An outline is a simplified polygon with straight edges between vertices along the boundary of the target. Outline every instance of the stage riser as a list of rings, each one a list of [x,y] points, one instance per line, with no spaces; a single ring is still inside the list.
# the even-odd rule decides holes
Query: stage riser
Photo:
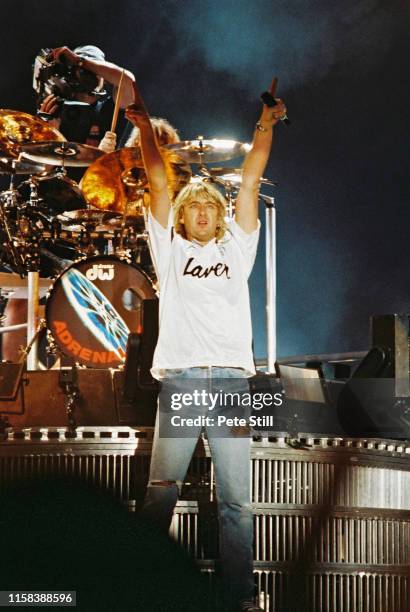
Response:
[[[255,578],[261,603],[268,612],[288,612],[293,609],[304,612],[408,612],[410,588],[410,490],[409,455],[406,445],[402,443],[353,443],[351,448],[336,448],[338,441],[318,441],[308,450],[295,449],[266,441],[253,443],[250,468],[255,536]],[[70,440],[66,431],[19,431],[0,444],[0,486],[26,478],[33,479],[55,475],[74,476],[108,490],[131,510],[138,509],[143,499],[149,469],[152,432],[126,432],[101,427],[101,431],[77,431],[77,437]],[[213,582],[214,561],[218,556],[218,525],[214,483],[214,472],[207,447],[198,450],[192,461],[173,520],[170,534],[199,564]],[[288,597],[296,592],[303,598],[303,604],[295,608]]]
[[[399,513],[391,507],[391,517],[385,506],[381,507],[375,503],[380,496],[376,485],[372,486],[372,479],[368,480],[369,485],[376,493],[373,499],[367,498],[372,511],[358,505],[336,504],[329,507],[321,485],[318,490],[320,494],[308,496],[306,500],[314,503],[293,503],[305,498],[289,495],[289,487],[282,484],[290,482],[285,477],[281,485],[274,490],[284,493],[276,495],[275,502],[267,503],[268,496],[253,496],[255,519],[255,560],[281,562],[290,562],[305,553],[305,544],[313,547],[307,558],[316,562],[378,564],[410,564],[410,523],[395,516]],[[9,456],[0,456],[0,483],[6,484],[23,478],[27,479],[53,475],[73,476],[91,484],[107,489],[132,510],[142,502],[148,474],[150,458],[147,454],[135,455],[103,452],[99,454],[37,454]],[[218,555],[216,504],[208,501],[213,497],[211,461],[205,457],[195,457],[190,467],[183,493],[192,500],[199,499],[200,514],[198,518],[198,502],[181,500],[177,508],[172,527],[173,537],[196,558],[211,559]],[[304,464],[300,473],[310,474],[318,487],[324,474],[326,484],[333,481],[327,477],[335,467],[328,464]],[[361,467],[352,469],[354,474],[364,474],[368,469],[373,477],[379,472],[384,472],[379,477],[396,485],[409,474],[405,472]],[[293,470],[292,462],[264,460],[264,465],[272,463],[272,474],[299,474],[299,469]],[[358,518],[326,515],[335,513],[335,508],[346,508],[345,513],[367,512],[375,515]],[[258,473],[259,459],[254,460],[252,474]],[[293,515],[286,515],[281,506],[292,509]],[[358,482],[351,478],[354,490],[358,491]],[[262,490],[254,484],[254,492]],[[325,509],[318,503],[322,500]]]
[[[127,406],[122,400],[122,390],[123,372],[116,370],[86,368],[76,370],[79,398],[74,408],[74,417],[77,426],[119,426],[123,424],[154,426],[157,401],[155,392],[139,390],[136,406]],[[5,412],[10,426],[16,428],[32,428],[45,426],[63,428],[68,426],[67,407],[67,395],[59,370],[48,370],[46,371],[30,371],[25,373],[20,389],[15,400],[0,402],[0,410]]]
[[[327,463],[304,462],[288,460],[267,460],[253,459],[251,463],[252,493],[252,503],[309,505],[327,505],[348,507],[410,509],[410,472],[392,469],[361,466],[337,466]],[[75,453],[47,453],[44,444],[28,455],[3,456],[0,449],[0,481],[9,481],[16,477],[54,473],[79,475],[88,481],[100,484],[108,488],[126,502],[139,498],[148,478],[150,456],[116,452],[106,453],[83,449]],[[210,459],[198,457],[192,465],[186,480],[191,484],[185,488],[194,488],[206,499],[214,499],[213,475]]]

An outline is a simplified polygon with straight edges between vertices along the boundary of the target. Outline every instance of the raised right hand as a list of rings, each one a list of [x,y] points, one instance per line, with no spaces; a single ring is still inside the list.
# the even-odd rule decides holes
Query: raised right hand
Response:
[[[128,120],[135,125],[139,126],[146,125],[150,123],[149,115],[146,108],[139,90],[137,85],[134,80],[132,84],[133,89],[133,93],[134,103],[126,107],[125,115]]]
[[[134,125],[139,126],[144,123],[146,124],[150,122],[149,117],[145,109],[146,108],[142,108],[137,104],[132,104],[127,107],[125,111],[125,117]]]

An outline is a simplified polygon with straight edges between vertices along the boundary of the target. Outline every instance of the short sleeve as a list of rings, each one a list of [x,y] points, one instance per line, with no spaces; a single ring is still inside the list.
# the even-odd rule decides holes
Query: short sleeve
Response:
[[[234,219],[227,224],[228,230],[238,246],[243,256],[246,271],[248,276],[250,275],[255,261],[261,225],[259,219],[257,222],[257,228],[252,232],[250,234],[244,231]]]
[[[150,210],[148,214],[148,227],[149,243],[151,255],[158,279],[160,283],[164,280],[167,273],[170,260],[172,244],[173,220],[173,211],[171,207],[169,214],[167,228],[164,228],[154,217]]]

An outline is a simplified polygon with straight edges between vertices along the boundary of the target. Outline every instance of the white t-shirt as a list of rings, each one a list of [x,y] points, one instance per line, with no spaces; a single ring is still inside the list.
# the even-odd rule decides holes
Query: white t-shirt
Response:
[[[172,231],[173,215],[171,210],[167,229],[163,228],[150,213],[148,223],[151,251],[160,287],[159,322],[159,336],[153,360],[152,375],[158,379],[166,374],[161,370],[206,366],[235,367],[244,369],[249,376],[255,373],[252,349],[252,335],[248,280],[254,264],[259,236],[260,223],[255,231],[247,235],[235,221],[228,222],[228,230],[221,241],[213,240],[204,246],[184,239]]]

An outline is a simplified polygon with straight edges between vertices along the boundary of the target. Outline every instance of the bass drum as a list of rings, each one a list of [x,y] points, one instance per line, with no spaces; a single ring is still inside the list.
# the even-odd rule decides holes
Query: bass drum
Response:
[[[142,299],[156,299],[156,293],[147,275],[136,266],[114,256],[97,256],[78,261],[65,270],[55,281],[46,303],[46,318],[47,326],[60,350],[64,355],[85,366],[96,368],[119,367],[125,360],[126,346],[129,333],[141,331],[141,313]]]

